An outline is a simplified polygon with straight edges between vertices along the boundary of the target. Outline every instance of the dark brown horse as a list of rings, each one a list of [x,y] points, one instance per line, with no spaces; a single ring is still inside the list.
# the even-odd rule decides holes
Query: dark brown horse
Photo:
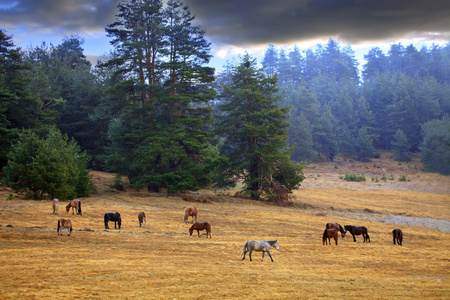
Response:
[[[68,219],[64,219],[62,218],[58,220],[57,225],[57,229],[58,235],[61,235],[62,237],[62,229],[65,228],[68,230],[68,236],[70,236],[72,232],[72,224],[70,220]]]
[[[326,226],[327,230],[328,229],[334,228],[340,232],[341,232],[341,237],[344,238],[346,233],[344,229],[340,224],[336,223],[327,223]]]
[[[117,229],[117,224],[119,230],[121,227],[121,215],[117,212],[113,213],[111,212],[107,212],[104,216],[104,221],[105,229],[109,229],[108,222],[110,221],[114,221],[115,223],[115,229]]]
[[[331,244],[331,238],[334,238],[336,245],[338,245],[338,230],[335,228],[331,228],[329,229],[325,229],[323,233],[323,239],[322,237],[323,243],[323,245],[325,245],[329,243],[330,246]]]
[[[184,222],[187,223],[188,223],[188,217],[191,216],[192,216],[192,220],[191,223],[194,223],[194,219],[195,217],[195,222],[197,222],[198,211],[197,208],[193,207],[184,207]]]
[[[139,227],[143,227],[144,223],[145,223],[146,228],[147,227],[146,216],[144,212],[140,212],[138,215],[139,225]]]
[[[55,198],[52,200],[53,214],[58,214],[58,212],[59,200],[56,198]]]
[[[356,235],[363,235],[364,241],[365,243],[367,239],[367,241],[370,242],[370,237],[369,237],[367,228],[363,226],[359,226],[359,227],[351,225],[344,225],[346,233],[347,231],[351,233],[353,237],[354,242],[356,242],[355,234]]]
[[[402,246],[403,234],[401,229],[394,229],[392,233],[393,235],[393,244],[395,245],[397,240],[397,244]]]
[[[208,234],[211,239],[211,226],[208,222],[200,223],[197,222],[191,226],[189,230],[190,236],[192,236],[193,231],[196,230],[197,230],[198,234],[198,237],[202,237],[200,235],[200,231],[202,230],[206,230],[206,238],[208,238]]]
[[[70,208],[72,208],[72,212],[74,215],[74,210],[78,211],[77,212],[77,215],[82,215],[81,205],[81,201],[78,199],[73,199],[66,207],[66,211],[69,212]]]

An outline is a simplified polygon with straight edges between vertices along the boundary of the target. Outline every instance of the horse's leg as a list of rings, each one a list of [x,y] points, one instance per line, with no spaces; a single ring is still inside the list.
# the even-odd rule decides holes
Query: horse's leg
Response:
[[[198,231],[198,237],[200,238],[201,237],[200,230],[196,230]]]
[[[249,254],[250,261],[252,261],[251,255],[253,250],[251,250],[250,249]]]
[[[272,262],[274,262],[269,250],[267,252]]]
[[[352,234],[354,242],[356,242],[356,239],[354,234]]]
[[[396,242],[396,237],[394,233],[393,235],[393,243],[395,246]],[[398,238],[397,241],[398,243]]]
[[[334,237],[336,245],[338,245],[338,238],[336,236]]]
[[[265,251],[262,251],[262,257],[261,261],[263,262]]]
[[[370,242],[370,238],[367,232],[366,234],[366,238],[368,241],[369,242]]]

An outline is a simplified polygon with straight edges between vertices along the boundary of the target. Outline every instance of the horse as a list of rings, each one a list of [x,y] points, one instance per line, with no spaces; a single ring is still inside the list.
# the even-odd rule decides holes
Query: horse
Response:
[[[57,223],[57,229],[58,235],[61,235],[62,237],[62,230],[63,228],[67,228],[68,232],[68,236],[70,236],[72,232],[72,224],[70,220],[68,219],[66,219],[60,218]]]
[[[104,219],[105,229],[109,229],[108,222],[110,221],[114,221],[115,223],[115,229],[117,229],[117,223],[120,230],[121,226],[121,217],[119,213],[117,212],[113,213],[111,212],[107,212],[106,214],[105,212]]]
[[[346,233],[344,229],[340,224],[336,223],[327,223],[326,225],[326,229],[329,229],[334,228],[338,230],[340,233],[341,231],[341,237],[344,238]]]
[[[273,247],[277,249],[275,250],[279,250],[279,246],[277,240],[268,240],[260,241],[248,240],[244,246],[241,256],[243,255],[242,261],[243,259],[244,261],[246,253],[249,252],[249,257],[251,262],[252,260],[251,255],[253,250],[254,251],[262,252],[262,257],[261,261],[263,261],[265,252],[267,252],[272,262],[274,262],[272,257],[270,253],[270,248]]]
[[[52,200],[53,214],[58,214],[59,199],[55,198]]]
[[[72,212],[74,215],[74,210],[78,211],[77,212],[77,215],[82,215],[81,205],[81,201],[78,199],[73,199],[66,207],[66,211],[69,212],[70,208],[72,208]]]
[[[395,245],[397,240],[397,244],[402,246],[403,234],[401,229],[395,229],[392,231],[393,237],[393,244]]]
[[[348,231],[352,234],[354,242],[356,242],[355,234],[356,235],[363,235],[364,241],[365,243],[367,239],[367,241],[370,242],[370,237],[369,237],[367,228],[363,226],[359,226],[359,227],[351,225],[344,225],[346,233]]]
[[[146,216],[144,212],[140,212],[138,215],[139,225],[139,227],[143,227],[143,226],[145,222],[145,226],[147,226],[146,217]]]
[[[200,223],[197,222],[191,226],[189,230],[190,236],[192,236],[193,231],[196,230],[197,230],[198,234],[198,237],[201,237],[200,232],[202,230],[206,230],[206,238],[208,238],[208,234],[211,239],[211,226],[208,222]]]
[[[188,223],[188,217],[191,216],[192,216],[192,222],[190,223],[194,223],[194,216],[195,218],[195,222],[197,222],[198,211],[197,208],[193,207],[184,207],[184,222],[187,223]]]
[[[338,245],[338,230],[334,228],[329,228],[331,229],[325,229],[323,233],[323,239],[322,237],[323,243],[323,245],[327,244],[331,245],[331,238],[334,238],[336,245]]]

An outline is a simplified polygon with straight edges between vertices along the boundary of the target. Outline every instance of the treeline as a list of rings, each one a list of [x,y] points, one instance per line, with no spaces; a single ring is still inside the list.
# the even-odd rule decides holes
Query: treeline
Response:
[[[373,48],[364,56],[367,62],[363,65],[360,77],[359,66],[350,47],[341,47],[334,39],[330,39],[326,45],[318,45],[316,49],[301,50],[295,46],[288,52],[284,49],[269,45],[262,62],[268,75],[277,73],[279,80],[279,86],[283,93],[283,104],[291,107],[290,115],[289,138],[291,145],[296,145],[293,155],[294,161],[315,160],[321,155],[331,161],[339,152],[348,157],[366,161],[377,156],[377,149],[385,149],[394,151],[398,160],[410,160],[412,153],[421,153],[425,164],[433,170],[449,173],[449,155],[450,69],[450,43],[444,46],[433,45],[429,48],[423,47],[419,50],[412,45],[391,44],[389,52],[385,53],[378,48]],[[431,152],[436,152],[436,158],[430,159]]]
[[[56,196],[63,191],[66,198],[85,193],[88,183],[83,168],[117,172],[130,178],[131,185],[158,192],[162,187],[172,192],[210,187],[225,188],[244,181],[244,191],[254,199],[266,198],[284,202],[288,193],[299,186],[303,178],[301,162],[320,158],[332,161],[338,153],[363,161],[376,157],[377,149],[392,149],[400,160],[407,160],[417,151],[430,169],[446,173],[450,172],[449,142],[450,76],[450,46],[434,46],[417,50],[412,46],[392,45],[387,56],[375,47],[367,55],[361,78],[351,47],[342,48],[331,38],[326,45],[303,51],[296,47],[288,52],[270,45],[262,62],[265,68],[259,68],[256,60],[247,54],[217,76],[209,65],[210,45],[206,40],[202,29],[192,24],[194,19],[189,9],[177,0],[124,1],[118,7],[117,21],[105,27],[114,50],[94,68],[84,54],[82,39],[75,35],[65,37],[60,45],[45,44],[25,50],[15,47],[10,36],[0,29],[0,165],[3,171],[3,182],[20,180],[29,185],[30,177],[21,175],[50,173],[50,176],[38,176],[33,192],[34,197]],[[71,174],[81,174],[80,183],[63,176],[42,191],[54,172],[66,172],[66,166],[72,166]],[[26,172],[27,167],[41,168],[33,172]],[[57,185],[79,185],[76,189]],[[65,159],[70,156],[74,159],[69,165]],[[25,170],[13,166],[26,165]]]

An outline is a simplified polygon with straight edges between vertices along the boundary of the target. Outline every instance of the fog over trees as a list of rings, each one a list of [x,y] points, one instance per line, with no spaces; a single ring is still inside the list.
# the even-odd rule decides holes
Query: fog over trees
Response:
[[[128,176],[132,185],[158,191],[162,188],[175,192],[213,186],[222,187],[233,185],[238,179],[246,182],[245,190],[255,199],[273,196],[274,185],[281,185],[288,191],[297,188],[302,180],[302,163],[317,160],[333,161],[337,155],[361,161],[369,161],[378,157],[380,150],[391,150],[399,161],[406,161],[419,154],[427,170],[450,174],[450,44],[418,48],[413,45],[392,44],[387,54],[375,46],[365,55],[366,63],[360,68],[350,45],[343,47],[333,39],[312,49],[301,49],[296,46],[286,49],[268,45],[264,58],[260,63],[249,55],[241,57],[218,74],[208,64],[211,57],[211,46],[204,37],[205,31],[192,24],[194,15],[179,0],[169,0],[165,5],[159,0],[120,3],[116,22],[104,26],[114,48],[101,64],[92,66],[84,54],[82,39],[75,35],[67,36],[60,45],[45,44],[29,49],[18,49],[5,29],[0,31],[0,166],[11,172],[11,151],[17,151],[27,135],[44,140],[49,133],[73,140],[85,158],[89,158],[89,169],[115,172]]]

